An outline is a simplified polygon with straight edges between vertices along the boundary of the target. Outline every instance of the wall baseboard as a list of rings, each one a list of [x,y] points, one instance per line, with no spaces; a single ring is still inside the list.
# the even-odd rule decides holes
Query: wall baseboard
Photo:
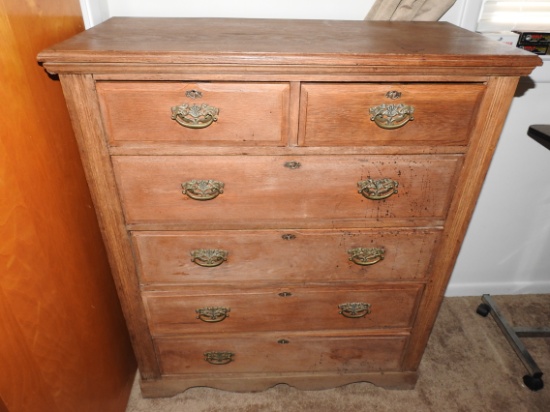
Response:
[[[550,281],[538,281],[534,282],[506,282],[466,283],[455,284],[451,283],[448,287],[445,294],[446,297],[461,296],[481,296],[482,294],[501,295],[530,294],[546,294],[550,293]]]

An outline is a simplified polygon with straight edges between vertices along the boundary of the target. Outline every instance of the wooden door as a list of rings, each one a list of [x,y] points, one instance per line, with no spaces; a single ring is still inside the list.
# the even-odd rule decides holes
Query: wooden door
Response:
[[[0,337],[0,409],[12,412],[55,412],[68,411],[91,412],[119,412],[125,410],[136,367],[106,256],[59,82],[51,78],[36,62],[36,55],[41,50],[84,29],[78,0],[0,0],[1,77],[0,142]]]

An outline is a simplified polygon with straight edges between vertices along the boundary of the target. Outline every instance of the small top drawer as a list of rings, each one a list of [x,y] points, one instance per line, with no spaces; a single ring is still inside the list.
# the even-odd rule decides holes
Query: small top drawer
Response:
[[[471,128],[476,117],[477,106],[486,87],[482,84],[430,84],[417,83],[413,84],[304,84],[302,87],[299,143],[305,146],[341,146],[392,145],[467,145]]]
[[[288,129],[289,85],[285,83],[194,83],[172,82],[121,82],[101,81],[96,84],[104,125],[107,132],[109,144],[116,145],[126,142],[137,142],[152,141],[156,142],[215,145],[270,145],[274,146],[286,144]]]

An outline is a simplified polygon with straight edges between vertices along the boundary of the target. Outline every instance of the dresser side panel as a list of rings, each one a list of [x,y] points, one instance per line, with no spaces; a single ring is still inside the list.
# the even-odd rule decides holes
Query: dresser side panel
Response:
[[[412,332],[408,352],[404,362],[404,370],[416,370],[420,362],[438,313],[440,306],[469,223],[471,218],[510,106],[519,78],[515,77],[493,77],[488,83],[486,92],[477,114],[477,118],[470,144],[449,211],[442,238],[434,263],[432,271],[433,275],[427,284],[425,293],[419,308],[417,320]]]
[[[60,78],[72,123],[78,143],[81,157],[108,255],[115,283],[142,377],[146,379],[155,378],[160,375],[153,345],[149,332],[141,299],[129,237],[124,225],[123,213],[121,209],[110,160],[104,141],[104,131],[99,119],[99,107],[93,77],[89,75],[61,74]]]

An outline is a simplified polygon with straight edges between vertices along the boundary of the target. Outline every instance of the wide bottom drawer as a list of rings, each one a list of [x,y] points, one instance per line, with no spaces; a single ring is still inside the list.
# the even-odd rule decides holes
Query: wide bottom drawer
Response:
[[[291,372],[314,372],[331,371],[340,373],[374,371],[396,371],[400,369],[402,355],[409,336],[373,336],[359,332],[355,334],[316,334],[292,333],[240,334],[208,337],[198,336],[185,339],[157,339],[156,343],[163,375],[206,373],[214,373],[219,374],[252,372],[257,373],[268,372],[272,373]]]

